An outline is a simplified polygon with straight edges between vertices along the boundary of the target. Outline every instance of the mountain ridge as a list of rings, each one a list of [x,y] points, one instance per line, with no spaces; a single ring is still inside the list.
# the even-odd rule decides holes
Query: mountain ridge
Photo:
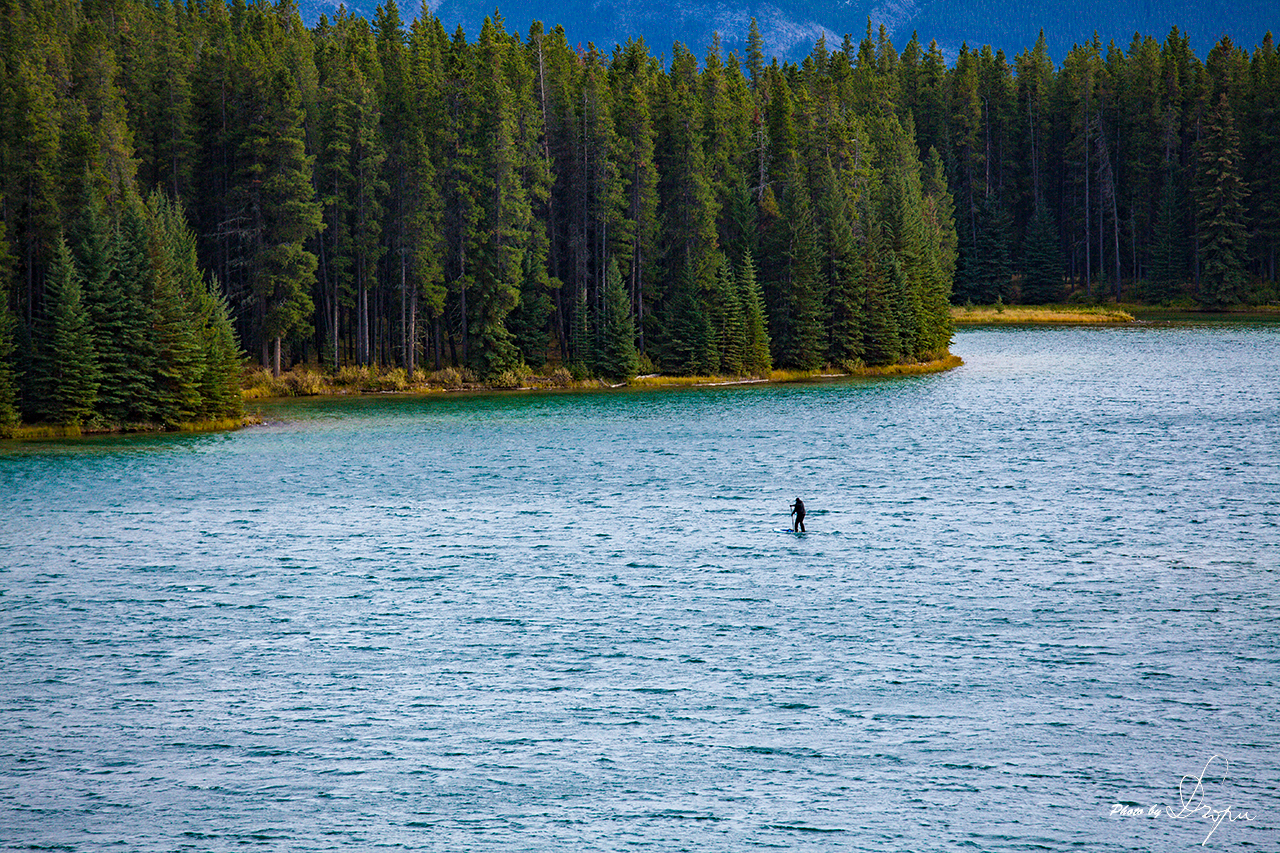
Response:
[[[655,53],[669,56],[676,40],[702,57],[718,32],[723,50],[743,52],[749,23],[754,16],[764,38],[766,55],[794,61],[806,55],[821,35],[834,47],[847,35],[860,40],[869,22],[876,31],[882,24],[894,45],[900,50],[916,32],[924,46],[935,40],[949,62],[954,61],[963,43],[974,49],[989,45],[1011,57],[1032,46],[1043,29],[1051,58],[1059,65],[1073,45],[1090,41],[1096,32],[1104,47],[1110,43],[1127,50],[1135,34],[1163,40],[1175,26],[1191,40],[1191,48],[1202,58],[1224,34],[1250,51],[1280,20],[1272,0],[1243,0],[1237,3],[1198,4],[1187,0],[1159,4],[1150,0],[1127,0],[1080,9],[1062,0],[1044,0],[1019,6],[1016,14],[993,0],[822,0],[818,3],[784,0],[769,3],[693,2],[644,3],[639,0],[605,3],[600,0],[528,0],[497,6],[487,0],[438,0],[428,6],[450,32],[460,25],[469,38],[474,37],[486,15],[501,14],[509,30],[525,33],[532,21],[541,21],[547,29],[562,25],[572,45],[593,43],[606,53],[629,38],[642,37]],[[300,7],[305,22],[312,27],[323,13],[332,17],[341,5],[338,0],[301,0]],[[346,5],[348,12],[373,20],[378,0],[354,0]],[[419,7],[399,9],[406,22],[418,16]]]

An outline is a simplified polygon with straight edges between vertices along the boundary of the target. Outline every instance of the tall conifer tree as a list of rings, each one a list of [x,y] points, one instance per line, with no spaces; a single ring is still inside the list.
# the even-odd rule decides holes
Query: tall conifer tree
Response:
[[[1200,149],[1198,221],[1200,228],[1203,263],[1201,299],[1213,305],[1230,305],[1240,301],[1244,293],[1247,232],[1244,219],[1244,200],[1247,192],[1240,175],[1239,137],[1235,127],[1233,112],[1224,92],[1211,112]]]
[[[600,341],[595,372],[599,375],[625,381],[634,377],[638,371],[638,357],[635,345],[635,325],[631,314],[629,302],[616,261],[610,260],[606,276],[604,312],[600,320]]]
[[[45,289],[43,310],[34,339],[31,366],[24,402],[32,419],[79,428],[93,417],[99,387],[99,376],[88,314],[82,301],[81,277],[66,241],[60,238],[55,246],[53,259]]]

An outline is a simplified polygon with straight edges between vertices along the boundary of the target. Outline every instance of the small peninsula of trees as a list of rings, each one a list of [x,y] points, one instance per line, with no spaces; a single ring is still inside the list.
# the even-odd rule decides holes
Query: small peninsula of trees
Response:
[[[1269,162],[1276,149],[1280,60],[1269,36],[1251,57],[1224,38],[1202,65],[1175,29],[1163,44],[1137,36],[1128,50],[1080,45],[1055,69],[1041,42],[1016,58],[963,48],[953,66],[914,37],[900,55],[882,31],[832,47],[821,40],[800,64],[769,61],[754,21],[744,57],[709,46],[701,59],[680,44],[660,59],[636,39],[607,51],[574,44],[561,28],[509,32],[498,15],[484,21],[473,41],[460,29],[450,34],[425,4],[411,23],[387,0],[370,22],[342,11],[307,29],[293,1],[0,0],[0,229],[0,421],[120,425],[238,417],[239,345],[276,373],[293,364],[469,369],[490,380],[555,363],[581,375],[628,379],[642,369],[686,374],[765,375],[772,367],[805,370],[926,360],[945,354],[952,332],[948,301],[1039,301],[1123,291],[1223,305],[1258,295],[1258,282],[1274,282],[1280,184]]]

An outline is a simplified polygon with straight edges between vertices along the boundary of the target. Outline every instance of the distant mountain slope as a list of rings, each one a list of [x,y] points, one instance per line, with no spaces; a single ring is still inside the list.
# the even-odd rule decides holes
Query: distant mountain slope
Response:
[[[1174,25],[1190,36],[1192,49],[1202,58],[1223,33],[1250,50],[1268,30],[1280,30],[1280,5],[1273,0],[1204,3],[1193,0],[1118,0],[1108,3],[1073,3],[1068,0],[1032,0],[1017,4],[992,0],[782,0],[768,4],[737,0],[669,0],[655,3],[642,0],[519,0],[502,5],[489,0],[430,0],[429,4],[451,33],[459,24],[471,38],[477,33],[484,17],[499,9],[509,30],[526,32],[532,20],[541,20],[548,28],[562,24],[572,44],[593,42],[606,51],[630,37],[642,36],[655,54],[670,54],[672,42],[679,40],[701,57],[717,31],[726,50],[743,47],[749,20],[755,16],[765,38],[767,54],[798,60],[824,32],[833,48],[847,32],[860,39],[870,17],[875,28],[883,24],[899,50],[916,30],[925,45],[935,39],[950,61],[964,42],[975,48],[989,44],[1011,56],[1033,45],[1043,28],[1052,58],[1059,64],[1072,45],[1090,40],[1096,30],[1105,46],[1110,40],[1126,50],[1135,32],[1162,40]],[[339,0],[301,0],[302,16],[313,25],[322,13],[334,14]],[[348,10],[371,19],[378,0],[351,0]],[[417,5],[399,10],[407,21],[417,15]]]

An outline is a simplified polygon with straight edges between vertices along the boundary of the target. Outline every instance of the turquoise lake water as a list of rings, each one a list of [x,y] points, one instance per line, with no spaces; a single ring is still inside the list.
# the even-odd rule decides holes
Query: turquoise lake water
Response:
[[[226,434],[0,444],[0,848],[166,851],[489,850],[1139,851],[1280,850],[1280,325],[1204,324],[959,331],[952,347],[966,365],[940,376],[681,390],[357,398],[264,405],[266,425]],[[799,495],[808,507],[806,535],[791,534],[788,505]]]

